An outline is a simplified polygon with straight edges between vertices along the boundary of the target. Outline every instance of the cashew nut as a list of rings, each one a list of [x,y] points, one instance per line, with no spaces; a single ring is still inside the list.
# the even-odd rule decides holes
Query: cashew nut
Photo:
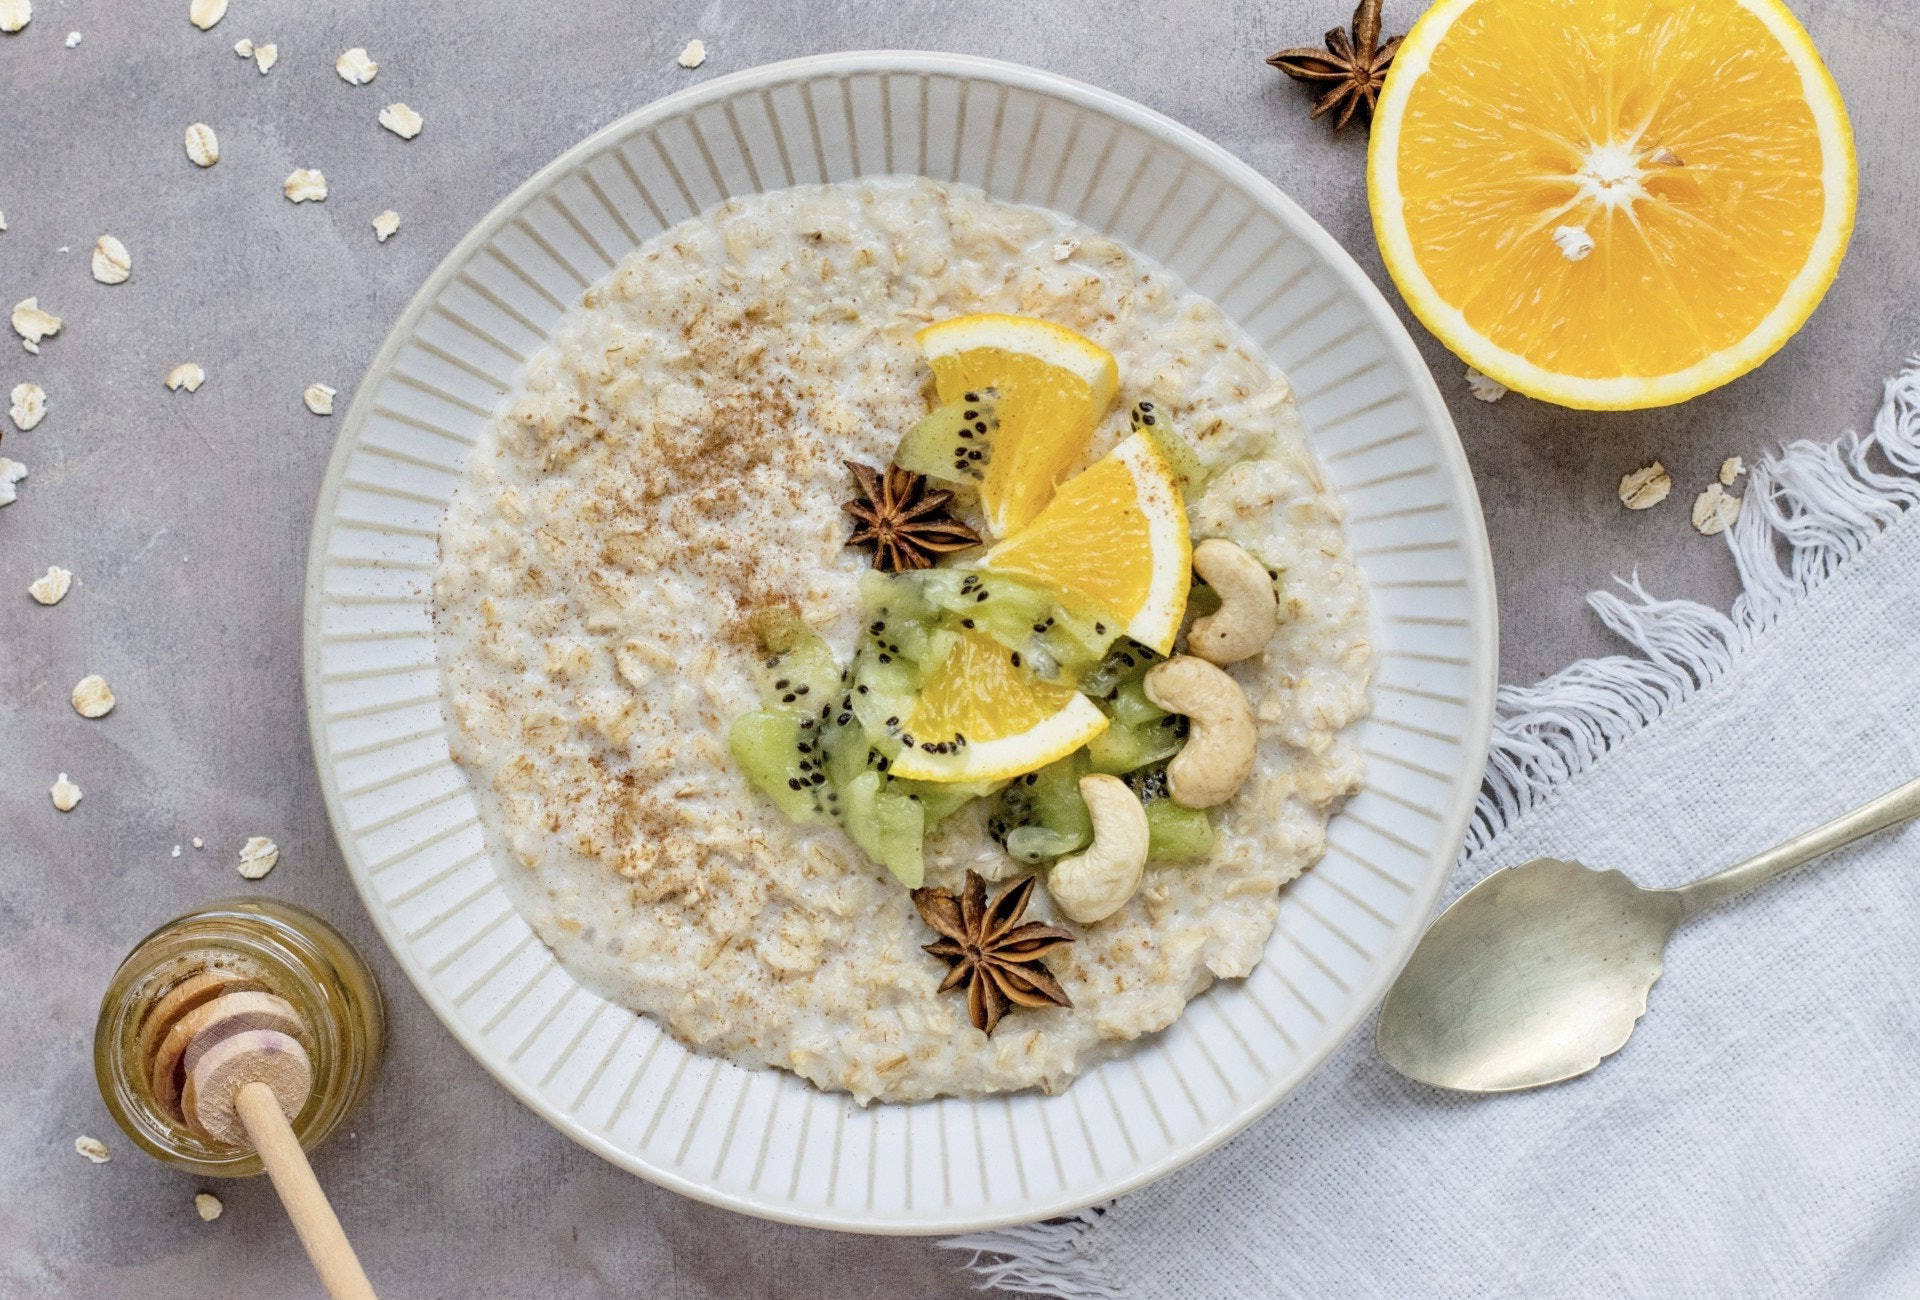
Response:
[[[1048,872],[1048,889],[1056,905],[1071,921],[1091,925],[1120,910],[1139,886],[1146,862],[1150,829],[1141,801],[1121,779],[1110,775],[1096,774],[1082,777],[1077,785],[1093,822],[1093,842],[1084,852],[1057,860]]]
[[[1193,567],[1222,600],[1219,610],[1195,621],[1188,633],[1188,646],[1191,653],[1215,664],[1232,664],[1258,653],[1273,638],[1278,626],[1278,600],[1272,577],[1264,565],[1233,542],[1218,538],[1202,541],[1193,552]]]
[[[1191,728],[1187,742],[1167,766],[1169,792],[1176,803],[1193,808],[1213,807],[1232,798],[1250,774],[1255,756],[1256,730],[1252,707],[1242,688],[1222,668],[1190,655],[1180,655],[1153,667],[1142,682],[1146,696],[1158,707],[1190,718]]]

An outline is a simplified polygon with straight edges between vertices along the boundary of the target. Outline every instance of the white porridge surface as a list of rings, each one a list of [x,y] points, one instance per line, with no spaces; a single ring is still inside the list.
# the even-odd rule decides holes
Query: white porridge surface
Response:
[[[867,1102],[1065,1085],[1082,1069],[1172,1022],[1211,981],[1250,973],[1276,921],[1279,889],[1320,856],[1329,811],[1360,783],[1360,760],[1340,732],[1365,712],[1372,661],[1364,587],[1282,375],[1170,273],[1064,217],[916,178],[800,188],[731,202],[649,240],[570,312],[474,455],[444,525],[434,596],[455,756],[472,775],[510,893],[565,966],[592,989],[657,1019],[688,1046],[751,1066],[778,1066]],[[968,1023],[964,997],[934,993],[946,970],[904,888],[832,826],[795,826],[746,784],[725,749],[728,723],[757,706],[750,622],[773,607],[795,610],[846,658],[864,621],[857,588],[868,557],[846,547],[847,457],[880,465],[928,406],[931,383],[913,333],[932,321],[983,310],[1037,315],[1081,331],[1116,355],[1121,397],[1093,441],[1096,458],[1126,436],[1130,404],[1152,398],[1218,473],[1190,509],[1194,537],[1228,536],[1282,574],[1282,630],[1263,653],[1232,668],[1255,705],[1261,737],[1254,776],[1216,816],[1216,850],[1197,865],[1152,866],[1133,900],[1046,961],[1074,1001],[1072,1009],[1012,1010],[990,1039]],[[947,821],[928,842],[928,883],[958,888],[963,867],[1003,880],[1022,870],[990,839],[980,804]],[[1028,919],[1055,918],[1042,887]]]

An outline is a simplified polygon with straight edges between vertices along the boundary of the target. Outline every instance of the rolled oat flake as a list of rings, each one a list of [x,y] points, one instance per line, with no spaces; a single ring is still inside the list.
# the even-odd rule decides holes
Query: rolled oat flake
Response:
[[[203,168],[211,167],[219,161],[220,155],[218,140],[215,131],[207,123],[195,122],[185,129],[185,147],[190,160],[196,165]]]
[[[91,267],[93,278],[102,284],[113,285],[123,283],[130,278],[132,266],[130,253],[123,242],[109,234],[103,234],[97,241],[92,254]]]

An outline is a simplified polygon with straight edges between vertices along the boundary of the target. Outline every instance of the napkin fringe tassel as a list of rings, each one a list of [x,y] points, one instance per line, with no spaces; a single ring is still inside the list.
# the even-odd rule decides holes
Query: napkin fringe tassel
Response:
[[[1749,471],[1739,518],[1725,535],[1743,587],[1726,614],[1695,601],[1656,599],[1634,577],[1616,580],[1621,590],[1593,592],[1588,603],[1634,653],[1581,660],[1535,685],[1501,687],[1485,783],[1466,837],[1463,856],[1479,852],[1558,787],[1601,760],[1623,741],[1726,674],[1778,620],[1920,502],[1920,357],[1913,357],[1888,383],[1870,435],[1849,432],[1829,444],[1797,440]]]
[[[1795,440],[1749,472],[1740,517],[1725,535],[1741,579],[1742,591],[1725,614],[1695,601],[1655,599],[1635,577],[1616,580],[1621,590],[1594,592],[1588,601],[1603,621],[1634,653],[1581,660],[1535,685],[1500,688],[1486,778],[1462,851],[1467,857],[1483,848],[1562,784],[1590,768],[1631,736],[1730,671],[1786,612],[1920,504],[1920,355],[1886,384],[1871,434],[1848,433],[1831,443]],[[990,1287],[1076,1300],[1120,1300],[1126,1292],[1092,1251],[1091,1231],[1108,1211],[1105,1204],[1047,1221],[947,1239],[942,1245],[973,1252],[968,1266]]]

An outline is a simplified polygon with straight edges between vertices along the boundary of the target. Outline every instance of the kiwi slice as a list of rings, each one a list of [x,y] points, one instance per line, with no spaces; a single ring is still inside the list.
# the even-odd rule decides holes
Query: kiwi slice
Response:
[[[1007,849],[1010,855],[1024,862],[1034,863],[1085,848],[1092,840],[1091,817],[1078,791],[1078,781],[1088,770],[1087,755],[1081,751],[1011,781],[998,793],[989,810],[988,832]]]
[[[1169,794],[1165,762],[1160,762],[1127,774],[1124,778],[1140,799],[1149,823],[1149,862],[1176,862],[1197,860],[1211,853],[1214,837],[1209,810],[1187,808],[1174,802]]]
[[[829,778],[813,766],[811,753],[802,750],[802,717],[789,709],[762,709],[742,715],[730,726],[727,739],[729,750],[751,784],[767,796],[791,820],[804,823],[825,820],[827,803],[821,790]]]
[[[1151,667],[1164,658],[1151,649],[1128,638],[1122,638],[1112,643],[1096,666],[1082,676],[1079,688],[1091,697],[1103,701],[1112,701],[1122,688],[1130,684],[1137,687]]]
[[[754,676],[766,707],[811,712],[838,688],[843,671],[822,637],[790,610],[761,611],[754,619],[753,629],[764,654],[758,662]]]
[[[983,478],[990,458],[993,439],[998,430],[997,391],[990,388],[964,394],[961,400],[934,408],[909,431],[894,455],[895,465],[943,481],[976,487]]]
[[[850,838],[873,860],[886,867],[901,883],[911,888],[919,888],[924,882],[923,840],[925,829],[925,812],[918,799],[890,788],[888,780],[878,771],[867,771],[854,778],[842,792],[842,822]]]
[[[1006,783],[1002,781],[969,783],[936,783],[896,778],[890,783],[892,788],[917,800],[924,808],[926,830],[930,832],[948,817],[975,799],[989,797],[998,792]]]
[[[1183,807],[1169,799],[1159,799],[1144,805],[1149,828],[1148,857],[1149,862],[1189,862],[1203,859],[1211,853],[1216,838],[1208,810]]]
[[[1167,413],[1162,406],[1150,400],[1140,400],[1129,410],[1132,430],[1145,435],[1167,462],[1179,483],[1183,497],[1190,501],[1204,489],[1208,474],[1192,444],[1175,430]]]
[[[1163,714],[1158,718],[1132,723],[1115,722],[1088,743],[1087,752],[1090,769],[1095,772],[1120,775],[1169,759],[1183,746],[1188,729],[1186,718]]]

